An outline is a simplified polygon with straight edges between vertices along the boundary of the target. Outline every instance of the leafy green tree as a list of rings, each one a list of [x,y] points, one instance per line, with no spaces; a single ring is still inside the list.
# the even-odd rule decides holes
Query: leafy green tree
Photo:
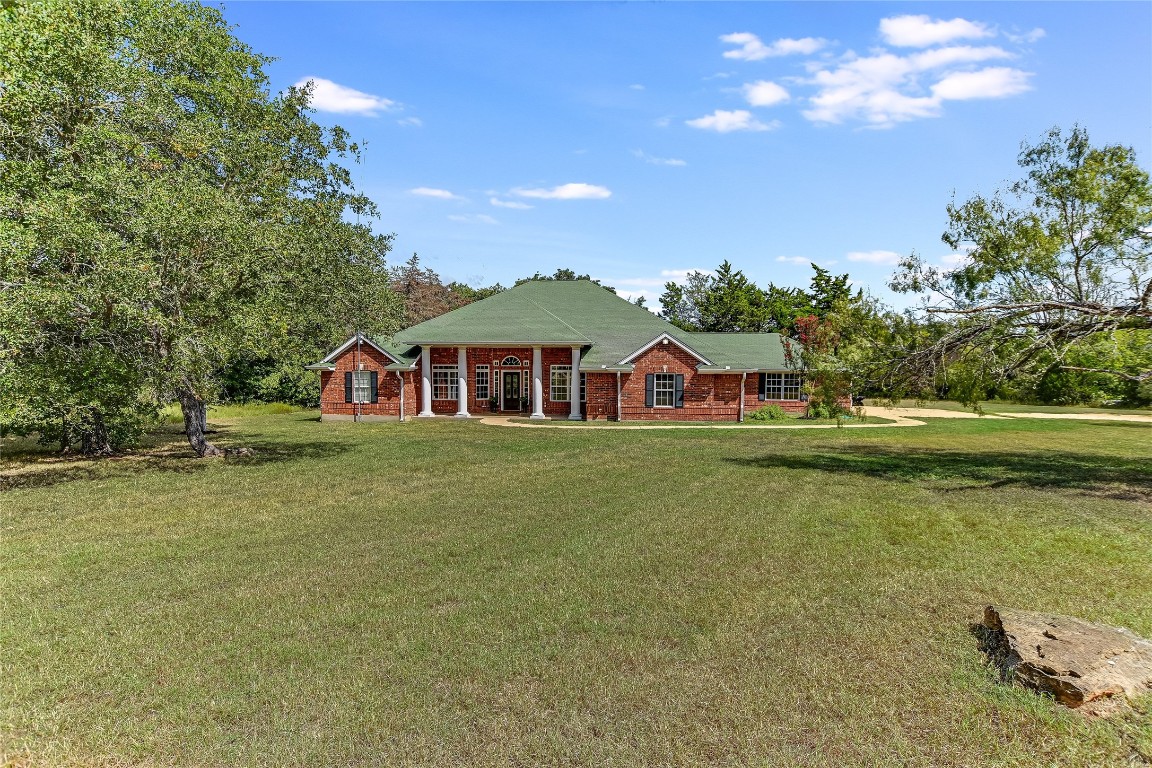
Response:
[[[27,362],[40,353],[100,365],[95,380],[122,384],[105,390],[125,402],[179,400],[190,444],[201,457],[221,452],[205,439],[206,403],[218,393],[218,373],[233,359],[278,353],[356,330],[383,332],[394,328],[400,315],[384,267],[392,237],[372,233],[373,203],[353,189],[349,172],[338,161],[359,156],[343,129],[323,129],[309,117],[307,88],[270,96],[263,68],[268,61],[234,38],[217,9],[171,0],[15,0],[0,7],[0,239],[0,279],[4,288],[2,382],[14,392],[59,391],[67,381],[45,382],[53,374]],[[67,398],[42,405],[27,397],[11,409],[52,421]]]
[[[1152,185],[1147,172],[1138,166],[1133,149],[1117,145],[1093,147],[1085,130],[1077,126],[1066,134],[1054,127],[1037,145],[1023,144],[1018,160],[1025,177],[990,197],[977,195],[961,205],[948,205],[949,227],[941,239],[965,259],[951,271],[931,267],[914,253],[904,261],[890,285],[897,291],[928,292],[939,298],[926,307],[930,315],[954,318],[949,329],[932,345],[905,360],[905,378],[923,381],[937,376],[940,370],[966,358],[979,359],[992,377],[1000,379],[1049,367],[1051,360],[1063,361],[1068,351],[1081,342],[1122,329],[1142,335],[1152,332]],[[1121,367],[1095,370],[1139,384],[1152,380],[1152,369],[1133,371]]]
[[[659,300],[661,305],[661,316],[669,322],[686,331],[700,331],[701,323],[700,307],[709,289],[710,277],[706,272],[695,271],[688,274],[683,285],[670,281],[665,284],[664,291]]]
[[[573,270],[566,268],[559,268],[550,276],[537,272],[530,277],[519,279],[515,282],[517,286],[530,281],[565,281],[586,280],[600,286],[613,293],[617,293],[614,287],[603,285],[600,280],[592,278],[589,274],[578,274]]]

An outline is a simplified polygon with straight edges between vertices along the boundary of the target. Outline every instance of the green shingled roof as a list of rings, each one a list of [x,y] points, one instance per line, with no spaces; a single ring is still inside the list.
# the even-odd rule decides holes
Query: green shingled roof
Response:
[[[775,334],[688,333],[590,281],[531,281],[398,332],[393,344],[379,338],[372,341],[408,366],[418,357],[420,345],[506,344],[510,345],[579,345],[584,348],[580,367],[582,371],[629,369],[633,366],[621,362],[665,333],[703,358],[700,370],[786,370],[782,336]]]

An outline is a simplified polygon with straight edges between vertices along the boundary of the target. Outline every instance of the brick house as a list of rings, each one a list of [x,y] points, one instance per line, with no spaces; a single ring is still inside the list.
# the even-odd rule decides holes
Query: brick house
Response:
[[[321,371],[321,419],[400,419],[441,415],[463,417],[493,413],[539,418],[641,420],[742,421],[747,411],[774,403],[791,412],[804,412],[799,371],[789,365],[784,345],[796,343],[775,333],[688,333],[589,281],[532,281],[398,332],[393,341],[354,336],[310,369]]]

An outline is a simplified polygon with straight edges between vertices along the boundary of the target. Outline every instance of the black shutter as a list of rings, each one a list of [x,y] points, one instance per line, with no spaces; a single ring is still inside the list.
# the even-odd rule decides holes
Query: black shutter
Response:
[[[378,371],[370,371],[370,403],[378,403]]]
[[[675,374],[675,408],[684,408],[684,375],[680,374]]]
[[[349,371],[344,374],[344,403],[353,403],[353,373]]]
[[[758,400],[763,401],[767,400],[766,393],[767,386],[766,381],[766,373],[759,373],[759,379]]]
[[[645,407],[650,408],[654,407],[655,379],[655,374],[646,374],[645,381]]]

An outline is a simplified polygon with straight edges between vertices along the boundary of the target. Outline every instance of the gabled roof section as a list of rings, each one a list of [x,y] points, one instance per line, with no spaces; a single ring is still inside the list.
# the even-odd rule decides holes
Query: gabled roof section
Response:
[[[798,342],[775,333],[707,333],[698,332],[684,334],[690,343],[694,344],[698,350],[712,359],[713,366],[700,366],[701,370],[709,369],[716,370],[727,368],[739,371],[785,371],[799,368],[801,347]],[[785,350],[786,345],[792,348],[791,362]]]
[[[664,332],[627,356],[618,362],[618,365],[623,365],[631,363],[639,356],[661,343],[670,342],[684,350],[697,359],[704,365],[708,366],[713,365],[711,361],[706,358],[691,347],[684,341],[668,332]],[[692,334],[681,334],[689,337]]]
[[[415,347],[392,344],[381,338],[371,338],[361,334],[352,337],[320,361],[304,367],[310,370],[332,370],[335,366],[335,360],[353,346],[359,337],[361,343],[372,347],[387,357],[391,362],[385,369],[390,370],[406,370],[412,367],[419,354],[419,348]]]

